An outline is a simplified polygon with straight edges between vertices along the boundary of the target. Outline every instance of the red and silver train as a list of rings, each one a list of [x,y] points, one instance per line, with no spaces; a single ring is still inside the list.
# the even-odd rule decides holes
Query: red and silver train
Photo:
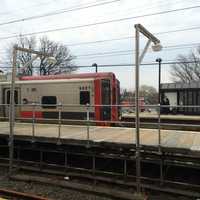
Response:
[[[15,94],[15,104],[18,104],[22,106],[16,106],[16,117],[27,118],[32,118],[33,114],[33,104],[42,105],[36,107],[34,113],[36,118],[58,118],[58,104],[66,105],[62,107],[61,115],[62,119],[86,119],[86,106],[87,104],[91,105],[90,110],[90,119],[98,121],[118,121],[119,117],[119,107],[113,105],[119,105],[120,101],[120,83],[116,78],[114,73],[84,73],[82,74],[59,75],[37,76],[25,76],[16,81]],[[10,82],[6,81],[0,81],[0,104],[10,104]],[[4,117],[8,117],[8,106],[1,106],[0,115]]]

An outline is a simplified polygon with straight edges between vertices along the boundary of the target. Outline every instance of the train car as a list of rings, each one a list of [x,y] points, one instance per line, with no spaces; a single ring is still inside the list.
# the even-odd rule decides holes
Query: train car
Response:
[[[15,94],[15,104],[19,104],[22,106],[16,106],[16,116],[19,116],[23,118],[31,118],[33,115],[33,108],[32,104],[41,104],[41,106],[37,106],[35,113],[36,118],[58,118],[58,104],[66,105],[62,107],[61,115],[63,119],[76,119],[81,120],[86,118],[87,104],[96,106],[90,106],[90,119],[101,121],[117,121],[119,118],[119,108],[112,105],[118,105],[120,96],[119,94],[120,88],[120,84],[113,73],[82,73],[84,74],[59,75],[37,76],[25,76],[16,81]],[[0,104],[10,104],[10,82],[6,81],[2,81],[0,84]],[[1,116],[8,117],[8,106],[4,106],[1,110]]]

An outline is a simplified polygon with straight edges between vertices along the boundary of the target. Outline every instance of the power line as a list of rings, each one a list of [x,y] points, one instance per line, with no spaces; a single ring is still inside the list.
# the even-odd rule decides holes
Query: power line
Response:
[[[89,59],[102,57],[106,57],[121,56],[132,55],[132,53],[136,50],[132,49],[130,49],[128,50],[113,51],[101,52],[93,53],[89,54],[85,54],[77,55],[76,57],[79,59]],[[184,49],[196,47],[200,45],[200,41],[199,43],[191,43],[175,45],[168,46],[164,46],[162,51],[169,51],[181,49],[182,50]],[[147,53],[151,53],[151,50],[147,52]],[[2,63],[1,61],[0,63]],[[4,61],[3,63],[5,63]],[[84,58],[81,58],[82,57]]]
[[[130,36],[125,36],[127,37],[122,37],[110,39],[100,40],[93,41],[85,42],[76,43],[66,44],[66,46],[77,46],[91,44],[102,43],[114,41],[120,40],[124,40],[134,38]]]
[[[102,43],[116,41],[121,40],[132,39],[135,37],[133,36],[126,36],[124,37],[113,38],[111,39],[100,40],[85,42],[75,43],[67,44],[64,45],[68,46],[77,46],[91,44]],[[198,30],[200,29],[200,26],[195,26],[197,27],[190,27],[181,29],[177,29],[169,31],[159,32],[153,34],[155,35],[160,35],[164,34],[175,33],[187,31]],[[1,39],[8,39],[11,37],[5,37],[7,38],[0,38]],[[14,36],[10,36],[12,37]],[[16,37],[15,35],[14,37]]]
[[[191,64],[200,63],[200,61],[182,61],[184,62],[174,60],[168,61],[163,60],[162,63],[162,65],[166,65],[181,64]],[[121,64],[102,64],[98,65],[99,68],[112,67],[131,67],[136,65],[133,63],[123,63]],[[158,65],[158,63],[157,62],[153,62],[152,61],[148,62],[139,64],[142,66],[151,66]],[[81,68],[94,68],[94,66],[90,65],[77,65],[74,67]],[[0,67],[0,68],[5,69],[9,69],[13,67],[4,66]],[[40,68],[38,67],[32,67],[35,68]],[[64,67],[59,67],[62,68],[66,68]],[[72,66],[67,66],[70,67]]]
[[[81,45],[94,44],[98,43],[111,42],[113,41],[124,40],[136,38],[133,36],[126,36],[124,37],[114,38],[112,39],[100,40],[85,42],[76,43],[66,44],[66,46],[77,46]],[[200,26],[196,26],[196,27],[185,28],[181,29],[177,29],[169,31],[159,32],[153,34],[155,35],[159,35],[171,33],[174,33],[187,31],[196,30],[200,29]]]
[[[33,6],[28,6],[21,8],[15,9],[5,12],[0,12],[0,15],[6,15],[10,13],[12,13],[16,11],[24,10],[29,8],[40,7],[46,5],[47,5],[51,2],[53,1],[51,0],[50,1],[42,3],[41,2],[37,4],[31,5]]]
[[[110,54],[117,53],[115,54],[122,53],[126,53],[130,52],[132,54],[134,51],[134,49],[131,49],[127,50],[114,51],[100,52],[88,54],[85,54],[77,55],[77,57],[84,57],[91,56],[95,56]],[[177,50],[179,48],[183,49],[183,47],[188,48],[190,48],[200,45],[200,43],[190,43],[186,44],[182,44],[176,45],[167,46],[163,47],[163,50]]]
[[[199,46],[200,46],[200,42],[196,42],[198,43],[190,43],[182,44],[174,45],[164,46],[162,51],[171,50],[183,49],[196,47]],[[83,54],[75,56],[77,57],[82,57],[93,56],[97,55],[98,56],[107,54],[111,54],[116,53],[118,56],[119,52],[121,56],[121,53],[126,53],[130,52],[131,53],[135,51],[134,49],[130,49],[128,50],[113,51],[101,52],[94,53],[88,54]],[[3,51],[1,52],[6,52],[4,51]],[[126,55],[128,55],[127,53]]]
[[[67,8],[48,13],[40,15],[37,15],[29,17],[13,20],[1,23],[0,22],[0,26],[5,25],[12,24],[14,23],[27,21],[37,19],[46,17],[51,16],[52,16],[65,13],[79,10],[86,9],[90,8],[104,5],[120,1],[121,0],[114,0],[110,1],[99,3],[92,5],[85,6],[77,8]]]
[[[185,7],[186,8],[175,9],[164,11],[147,14],[135,16],[123,18],[115,19],[104,21],[93,23],[81,25],[67,27],[52,29],[41,31],[33,32],[29,33],[21,34],[21,36],[27,36],[40,34],[45,33],[55,32],[59,31],[63,31],[76,29],[88,27],[99,25],[107,24],[112,23],[124,21],[126,21],[138,18],[153,16],[165,14],[169,13],[182,11],[187,10],[200,8],[200,4],[199,6]],[[14,35],[3,37],[0,38],[1,40],[6,39],[14,38],[20,36],[16,34]],[[164,34],[168,32],[166,32],[161,33]],[[3,23],[0,25],[4,25]]]

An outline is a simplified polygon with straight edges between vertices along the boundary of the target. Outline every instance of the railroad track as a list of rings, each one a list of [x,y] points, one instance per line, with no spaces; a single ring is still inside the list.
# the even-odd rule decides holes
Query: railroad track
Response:
[[[32,163],[30,167],[29,163],[27,166],[25,162],[23,163],[25,164],[15,165],[15,167],[19,171],[13,174],[12,179],[16,181],[21,181],[34,182],[42,184],[49,184],[55,186],[76,190],[82,191],[87,193],[91,193],[102,196],[106,196],[111,197],[115,199],[133,200],[133,195],[136,187],[135,178],[134,176],[128,175],[126,178],[122,175],[99,171],[93,172],[85,169],[75,168],[69,168],[66,170],[62,170],[60,166],[52,165],[45,165],[45,167],[39,168],[36,163]],[[180,182],[176,182],[164,180],[162,186],[159,179],[145,177],[141,177],[141,184],[144,191],[148,194],[152,192],[160,194],[168,194],[185,197],[193,199],[200,198],[200,194],[199,192],[200,186],[193,184],[185,184]],[[144,199],[148,199],[146,194]],[[28,200],[28,198],[24,198]]]
[[[42,197],[41,197],[31,194],[19,192],[12,190],[11,190],[0,188],[0,199],[7,200],[7,199],[22,200],[49,200],[49,199]]]

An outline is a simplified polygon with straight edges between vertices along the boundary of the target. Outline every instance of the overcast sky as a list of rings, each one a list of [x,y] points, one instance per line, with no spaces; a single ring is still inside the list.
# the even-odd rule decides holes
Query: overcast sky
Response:
[[[59,28],[76,26],[122,18],[138,16],[164,11],[196,6],[200,6],[200,0],[142,0],[138,1],[132,0],[125,0],[113,1],[112,3],[85,9],[68,12],[62,14],[4,25],[2,23],[14,20],[38,15],[42,15],[51,12],[91,5],[112,1],[113,0],[37,0],[33,1],[21,0],[1,0],[0,23],[0,38],[8,36],[17,35]],[[70,44],[74,44],[88,42],[113,39],[124,37],[134,37],[134,24],[140,23],[146,27],[151,33],[156,33],[200,26],[199,20],[200,14],[200,8],[195,8],[182,11],[158,15],[136,18],[129,20],[92,26],[88,26],[83,28],[77,28],[60,31],[45,33],[50,39],[69,45],[72,54],[78,57],[74,62],[78,65],[91,65],[95,63],[102,65],[130,63],[134,63],[134,51],[125,53],[99,55],[106,52],[134,50],[134,38],[97,43],[70,46]],[[196,43],[200,43],[199,35],[200,29],[155,35],[161,40],[163,47],[169,46]],[[112,67],[108,68],[102,68],[98,71],[113,71],[121,82],[121,87],[130,89],[134,87],[134,67]],[[142,62],[153,62],[158,56],[165,60],[175,60],[178,54],[186,54],[195,48],[184,48],[174,49],[170,48],[158,53],[148,52]],[[157,77],[157,66],[150,66],[146,67],[142,66],[140,84],[145,84],[157,87],[158,78]],[[0,55],[1,62],[7,45],[16,39],[0,39]],[[162,82],[170,82],[169,66],[163,66],[162,73]],[[84,69],[79,70],[80,72],[89,71],[94,71],[94,69]],[[141,37],[141,49],[144,45],[145,39]],[[92,56],[82,56],[80,55],[97,54]],[[37,34],[37,37],[43,36],[45,34]]]

